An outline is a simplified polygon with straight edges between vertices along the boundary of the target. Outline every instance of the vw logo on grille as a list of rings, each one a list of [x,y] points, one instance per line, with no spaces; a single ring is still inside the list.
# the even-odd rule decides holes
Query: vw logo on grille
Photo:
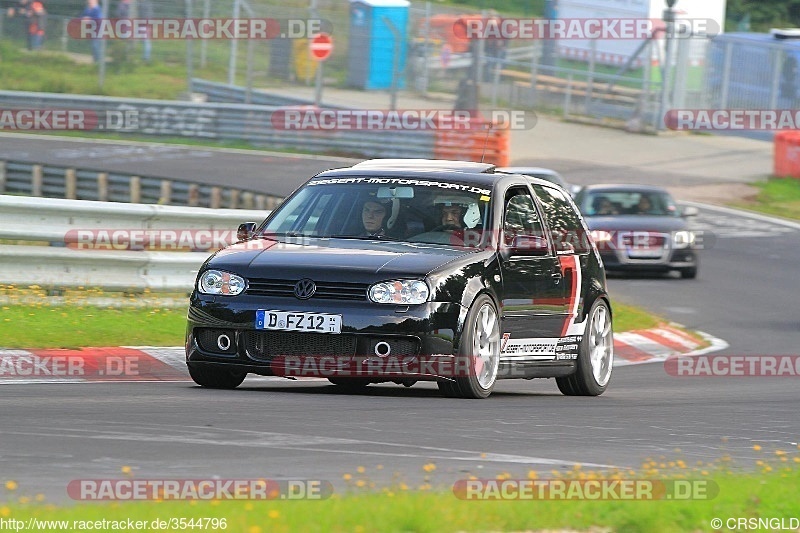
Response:
[[[310,279],[305,278],[301,280],[295,284],[294,291],[294,295],[299,299],[303,299],[303,300],[311,298],[315,294],[316,290],[316,286],[314,282]]]

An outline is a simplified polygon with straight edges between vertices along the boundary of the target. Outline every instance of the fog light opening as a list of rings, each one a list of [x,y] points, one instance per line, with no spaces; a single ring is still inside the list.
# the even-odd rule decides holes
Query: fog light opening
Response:
[[[391,351],[391,347],[388,343],[384,341],[379,341],[375,346],[374,351],[375,355],[381,357],[385,357],[390,355]]]
[[[231,346],[231,341],[230,337],[226,334],[220,334],[217,339],[217,345],[220,350],[224,352],[229,350]]]

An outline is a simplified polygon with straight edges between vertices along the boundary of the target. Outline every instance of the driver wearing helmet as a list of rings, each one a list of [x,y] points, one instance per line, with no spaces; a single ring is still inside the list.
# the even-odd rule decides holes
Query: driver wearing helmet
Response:
[[[451,232],[462,231],[468,228],[474,228],[480,221],[480,214],[476,203],[473,199],[460,196],[450,195],[440,195],[434,199],[434,205],[439,211],[441,225],[434,230]]]

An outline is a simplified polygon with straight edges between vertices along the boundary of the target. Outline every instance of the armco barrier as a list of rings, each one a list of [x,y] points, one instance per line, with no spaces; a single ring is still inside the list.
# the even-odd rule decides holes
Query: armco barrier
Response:
[[[98,287],[110,290],[155,290],[190,291],[198,268],[214,249],[196,252],[113,249],[78,249],[66,246],[68,235],[78,230],[105,230],[111,235],[116,229],[130,233],[141,230],[174,230],[195,236],[198,230],[208,230],[227,236],[227,242],[233,242],[238,224],[250,221],[259,222],[268,215],[269,211],[194,208],[157,205],[119,204],[102,202],[33,198],[0,195],[0,238],[7,241],[46,242],[51,246],[13,245],[0,245],[0,269],[3,273],[2,283],[6,285],[53,287]]]
[[[0,194],[6,193],[57,198],[152,204],[166,204],[217,208],[272,209],[283,200],[279,197],[224,187],[203,185],[168,179],[59,166],[33,164],[28,162],[0,160]]]
[[[0,91],[0,108],[82,110],[96,113],[102,120],[112,115],[119,117],[128,112],[134,112],[138,119],[138,126],[127,129],[104,129],[116,134],[180,137],[205,140],[244,141],[257,146],[280,147],[319,153],[338,153],[355,154],[370,158],[433,158],[434,133],[430,131],[372,131],[368,130],[300,131],[276,129],[271,122],[272,113],[280,108],[275,106],[216,103],[201,103],[104,97],[9,91]]]

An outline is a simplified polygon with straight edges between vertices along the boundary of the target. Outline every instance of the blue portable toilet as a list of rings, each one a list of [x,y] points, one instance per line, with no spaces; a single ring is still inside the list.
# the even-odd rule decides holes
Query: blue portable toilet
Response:
[[[347,85],[368,90],[389,89],[392,85],[395,45],[399,46],[397,59],[398,87],[402,88],[405,82],[401,75],[405,68],[407,49],[407,30],[410,2],[406,0],[350,0],[350,31],[348,49],[348,64]],[[393,31],[392,27],[399,31],[399,41]]]

